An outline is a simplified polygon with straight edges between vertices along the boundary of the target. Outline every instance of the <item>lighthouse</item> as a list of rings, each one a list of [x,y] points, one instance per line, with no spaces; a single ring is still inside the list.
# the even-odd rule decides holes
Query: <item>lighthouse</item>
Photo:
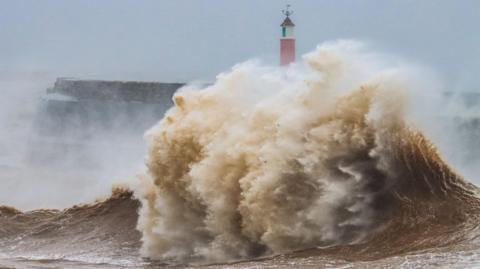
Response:
[[[294,12],[289,9],[291,5],[287,5],[286,9],[281,12],[286,16],[282,24],[280,25],[282,29],[282,35],[280,41],[280,65],[284,66],[289,64],[295,62],[295,39],[293,31],[295,26],[290,17]]]

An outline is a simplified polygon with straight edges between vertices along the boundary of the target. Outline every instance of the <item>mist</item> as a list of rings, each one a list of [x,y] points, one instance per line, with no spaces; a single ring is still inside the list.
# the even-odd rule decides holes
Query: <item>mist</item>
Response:
[[[114,186],[126,186],[135,180],[135,175],[143,170],[143,158],[146,148],[142,134],[161,117],[162,104],[143,104],[127,102],[75,101],[71,97],[47,93],[47,89],[54,87],[55,79],[50,77],[21,75],[1,78],[0,85],[3,95],[0,106],[0,151],[0,174],[1,178],[0,203],[13,206],[23,210],[29,210],[39,208],[63,208],[82,203],[87,203],[108,197]]]

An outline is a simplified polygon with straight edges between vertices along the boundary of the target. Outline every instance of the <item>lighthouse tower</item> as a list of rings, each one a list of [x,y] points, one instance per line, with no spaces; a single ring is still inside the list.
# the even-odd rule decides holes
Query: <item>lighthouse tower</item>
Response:
[[[288,4],[286,10],[282,10],[282,12],[286,17],[281,25],[282,29],[282,35],[280,41],[280,65],[287,65],[291,63],[295,62],[295,38],[293,32],[295,26],[289,16],[293,14],[293,11],[289,10],[290,6]]]

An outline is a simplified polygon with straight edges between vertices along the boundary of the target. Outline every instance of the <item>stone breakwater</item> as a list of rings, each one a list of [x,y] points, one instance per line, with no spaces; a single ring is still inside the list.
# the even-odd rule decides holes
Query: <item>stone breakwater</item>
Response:
[[[170,102],[171,98],[176,90],[183,86],[185,83],[172,83],[150,82],[124,81],[83,80],[60,78],[55,81],[55,85],[46,92],[51,93],[56,93],[83,100],[88,99],[131,102],[133,101],[145,103],[162,103],[166,101]]]

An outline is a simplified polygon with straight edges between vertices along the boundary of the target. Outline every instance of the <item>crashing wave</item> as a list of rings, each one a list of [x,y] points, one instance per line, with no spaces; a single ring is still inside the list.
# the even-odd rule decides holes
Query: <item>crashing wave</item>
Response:
[[[284,69],[266,67],[250,62],[235,67],[231,72],[220,75],[216,83],[206,88],[186,87],[174,96],[175,105],[157,125],[149,131],[148,173],[143,176],[134,196],[130,190],[118,189],[106,200],[62,210],[38,210],[23,212],[7,206],[0,207],[0,256],[30,260],[45,259],[75,268],[85,264],[69,264],[70,261],[127,266],[157,265],[153,260],[171,263],[200,262],[224,262],[270,255],[282,254],[280,261],[318,256],[323,259],[312,259],[316,266],[344,260],[355,261],[376,260],[380,265],[382,258],[430,249],[455,252],[478,248],[477,238],[480,204],[478,189],[453,171],[440,157],[432,143],[405,118],[407,84],[403,81],[402,70],[387,67],[356,44],[347,41],[323,46],[304,57],[306,64]],[[265,264],[279,265],[274,258]],[[152,260],[141,260],[139,252]]]
[[[142,254],[154,259],[186,261],[223,261],[269,255],[317,247],[359,245],[372,250],[386,246],[383,240],[414,230],[429,232],[430,225],[442,226],[461,225],[478,207],[475,187],[467,183],[442,161],[431,143],[405,120],[406,86],[398,69],[385,67],[375,56],[367,53],[357,43],[342,42],[322,46],[304,57],[305,65],[284,70],[247,63],[234,67],[230,73],[221,74],[215,84],[203,89],[186,87],[174,96],[175,107],[168,111],[160,123],[149,131],[148,174],[142,177],[142,186],[138,194],[142,203],[138,227],[142,234]],[[431,241],[425,239],[421,246],[427,247]],[[403,248],[397,248],[390,253],[398,252]],[[366,242],[375,242],[367,247]]]

